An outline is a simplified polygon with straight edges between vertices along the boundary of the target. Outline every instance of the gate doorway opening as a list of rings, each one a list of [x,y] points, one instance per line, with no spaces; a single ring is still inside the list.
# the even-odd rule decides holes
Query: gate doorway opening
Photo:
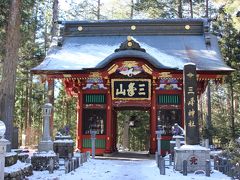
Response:
[[[117,110],[116,127],[116,141],[117,151],[120,152],[140,152],[146,154],[150,153],[149,152],[150,144],[150,113],[149,109],[143,109],[139,110]]]

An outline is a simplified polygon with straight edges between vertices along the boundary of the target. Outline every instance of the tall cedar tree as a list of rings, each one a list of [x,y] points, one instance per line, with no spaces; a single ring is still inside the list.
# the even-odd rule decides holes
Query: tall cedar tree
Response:
[[[50,133],[52,137],[53,134],[53,127],[54,121],[53,117],[55,116],[53,116],[54,110],[54,80],[49,80],[48,83],[48,102],[52,104],[52,105],[53,106],[52,113],[50,121],[51,132]],[[58,0],[54,0],[53,2],[52,15],[52,25],[51,36],[53,41],[53,37],[57,36],[58,24],[57,25],[58,15],[58,4],[59,4]]]
[[[225,79],[228,86],[228,91],[226,95],[227,97],[226,104],[228,113],[229,131],[230,139],[234,140],[237,136],[236,131],[237,130],[236,125],[236,114],[237,110],[234,106],[234,100],[237,95],[238,98],[239,94],[239,81],[240,83],[239,59],[238,57],[240,53],[240,47],[239,49],[240,39],[239,40],[240,35],[239,32],[235,29],[233,25],[233,21],[231,15],[227,13],[226,12],[224,7],[223,7],[219,10],[219,14],[217,18],[217,21],[213,23],[213,28],[214,32],[218,35],[220,39],[219,43],[224,60],[227,64],[228,65],[237,70]]]
[[[14,116],[15,91],[16,79],[16,70],[18,58],[18,54],[20,39],[20,29],[21,17],[20,12],[21,4],[21,0],[11,0],[10,12],[8,20],[6,39],[4,59],[3,63],[3,67],[2,78],[0,86],[0,119],[4,121],[6,125],[6,133],[5,135],[8,140],[12,141],[13,124]],[[11,145],[9,145],[7,149],[9,152],[11,148]]]

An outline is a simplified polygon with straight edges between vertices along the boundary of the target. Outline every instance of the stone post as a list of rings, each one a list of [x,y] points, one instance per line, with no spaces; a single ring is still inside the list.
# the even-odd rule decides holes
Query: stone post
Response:
[[[182,137],[176,136],[175,137],[176,139],[175,140],[176,142],[175,143],[177,148],[180,148],[181,144],[181,139],[180,138]]]
[[[51,158],[49,161],[49,169],[48,169],[50,174],[52,174],[54,171],[54,160]]]
[[[95,145],[96,135],[97,131],[91,130],[90,135],[91,133],[92,150],[92,159],[96,158],[95,157],[95,148],[96,150]]]
[[[156,130],[157,140],[157,154],[160,155],[161,155],[161,138],[162,130],[158,130],[157,132]]]
[[[165,175],[165,161],[164,157],[160,156],[158,158],[159,163],[157,164],[159,164],[160,174],[161,175]]]
[[[184,109],[185,129],[185,143],[188,145],[199,145],[200,141],[199,134],[198,113],[198,109],[197,104],[198,106],[197,99],[197,82],[196,65],[192,63],[189,63],[184,65],[184,74],[183,78],[184,88]]]
[[[183,169],[182,167],[183,171],[183,175],[186,176],[187,176],[187,171],[188,173],[187,168],[187,164],[188,164],[187,160],[184,160],[183,163]]]
[[[43,107],[43,130],[42,139],[39,144],[38,150],[41,152],[44,151],[48,152],[49,151],[53,151],[53,143],[51,139],[50,132],[50,121],[52,106],[50,103],[46,103]]]
[[[157,137],[157,155],[161,155],[161,135],[160,131],[156,131]]]
[[[10,142],[8,140],[4,139],[4,135],[6,130],[5,124],[1,121],[0,122],[0,180],[4,180],[4,173],[5,161],[6,147],[9,143],[10,145]]]
[[[185,145],[183,145],[179,148],[175,148],[175,154],[176,156],[175,161],[176,167],[175,167],[177,171],[184,171],[185,166],[184,162],[187,162],[187,167],[186,172],[194,172],[198,170],[202,170],[205,169],[205,163],[206,159],[210,159],[210,149],[200,146],[199,129],[198,119],[197,96],[198,91],[197,90],[197,82],[196,65],[192,63],[188,63],[184,65],[183,83],[184,85],[184,116],[185,138]]]
[[[211,170],[211,166],[210,162],[211,164],[210,160],[206,160],[206,171],[205,169],[206,173],[206,176],[209,177],[210,177]]]
[[[209,148],[209,139],[205,139],[205,147],[208,148]]]

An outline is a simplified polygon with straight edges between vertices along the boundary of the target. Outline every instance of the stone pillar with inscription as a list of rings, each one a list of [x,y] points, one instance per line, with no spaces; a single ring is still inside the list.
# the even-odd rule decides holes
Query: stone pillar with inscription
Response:
[[[184,122],[185,134],[185,144],[190,145],[199,145],[199,132],[198,117],[197,88],[196,68],[195,64],[190,63],[192,64],[186,64],[184,67],[183,77],[184,89],[184,116],[185,124]]]
[[[199,170],[205,170],[205,162],[210,159],[210,149],[200,146],[199,131],[198,117],[197,96],[197,80],[196,65],[192,63],[184,64],[183,78],[184,90],[184,117],[185,139],[185,145],[181,146],[180,148],[176,147],[174,151],[175,155],[175,169],[179,171],[183,171],[183,161],[186,160],[187,162],[187,172],[193,172]]]

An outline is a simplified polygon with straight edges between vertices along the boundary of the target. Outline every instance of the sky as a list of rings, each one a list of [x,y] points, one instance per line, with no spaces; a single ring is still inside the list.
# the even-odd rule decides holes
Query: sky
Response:
[[[129,4],[131,3],[131,0],[120,0],[122,1],[116,0],[101,0],[101,13],[100,13],[103,17],[107,17],[111,19],[119,19],[119,17],[124,18],[129,18],[130,8]],[[63,0],[59,0],[60,10],[66,11],[71,8],[70,7],[69,5],[70,1]],[[78,0],[74,0],[72,1],[79,2]],[[97,2],[97,0],[93,0],[95,1],[94,2]],[[93,1],[89,1],[92,2],[93,2]],[[116,10],[117,8],[117,12]],[[71,20],[73,20],[72,18]],[[78,20],[77,18],[76,20]]]
[[[65,1],[67,0],[59,0],[60,9],[68,10],[67,9],[69,8],[69,4]],[[101,0],[101,4],[104,4],[104,6],[108,6],[109,3],[110,5],[113,0]],[[78,1],[76,0],[75,0],[76,2]]]

